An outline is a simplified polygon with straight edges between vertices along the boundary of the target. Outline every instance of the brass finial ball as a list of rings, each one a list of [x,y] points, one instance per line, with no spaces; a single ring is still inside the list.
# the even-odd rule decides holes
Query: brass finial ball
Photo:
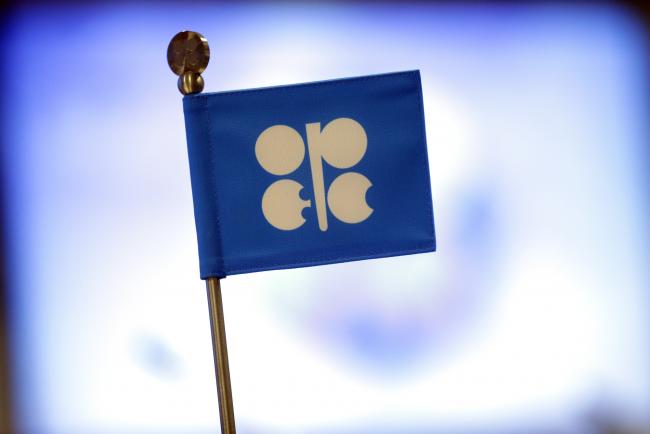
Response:
[[[169,66],[174,73],[179,76],[178,85],[179,90],[185,95],[202,92],[204,86],[204,81],[200,74],[205,70],[209,62],[210,56],[210,51],[207,39],[197,32],[189,31],[182,31],[174,36],[169,44],[167,52],[167,58]]]
[[[200,93],[204,88],[204,81],[201,75],[197,73],[193,72],[185,72],[179,77],[178,82],[178,88],[183,95],[187,95],[191,94]]]

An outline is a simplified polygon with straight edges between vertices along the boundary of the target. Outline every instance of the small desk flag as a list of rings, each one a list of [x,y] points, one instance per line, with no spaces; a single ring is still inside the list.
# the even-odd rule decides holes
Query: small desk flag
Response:
[[[250,90],[189,95],[183,99],[201,274],[202,279],[266,270],[300,267],[434,251],[436,247],[426,144],[420,71],[405,72]]]

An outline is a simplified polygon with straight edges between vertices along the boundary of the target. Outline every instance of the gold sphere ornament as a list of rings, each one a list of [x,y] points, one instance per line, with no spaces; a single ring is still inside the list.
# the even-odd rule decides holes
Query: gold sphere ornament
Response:
[[[170,42],[167,51],[167,58],[169,66],[174,73],[179,76],[178,85],[179,90],[185,95],[202,92],[204,85],[204,81],[200,74],[205,70],[209,62],[210,56],[210,51],[207,39],[197,32],[189,31],[182,31],[175,35]]]
[[[178,82],[178,88],[180,92],[184,95],[199,93],[204,89],[204,81],[201,75],[197,73],[193,72],[185,72],[179,77]]]

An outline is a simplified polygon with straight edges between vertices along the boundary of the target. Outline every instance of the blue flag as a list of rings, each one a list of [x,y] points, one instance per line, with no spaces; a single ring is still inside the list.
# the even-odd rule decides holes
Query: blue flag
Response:
[[[418,71],[397,73],[249,90],[190,95],[183,100],[199,253],[201,278],[206,278],[266,270],[299,267],[432,251],[436,249],[427,154],[420,75]]]

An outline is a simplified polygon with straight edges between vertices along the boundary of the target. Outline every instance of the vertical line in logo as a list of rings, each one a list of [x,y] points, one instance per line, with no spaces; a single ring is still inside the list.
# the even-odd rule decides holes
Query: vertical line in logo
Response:
[[[319,226],[321,231],[326,231],[328,226],[324,185],[324,181],[322,159],[322,149],[323,145],[322,140],[320,123],[310,123],[306,125],[308,149],[312,176],[313,187]]]

